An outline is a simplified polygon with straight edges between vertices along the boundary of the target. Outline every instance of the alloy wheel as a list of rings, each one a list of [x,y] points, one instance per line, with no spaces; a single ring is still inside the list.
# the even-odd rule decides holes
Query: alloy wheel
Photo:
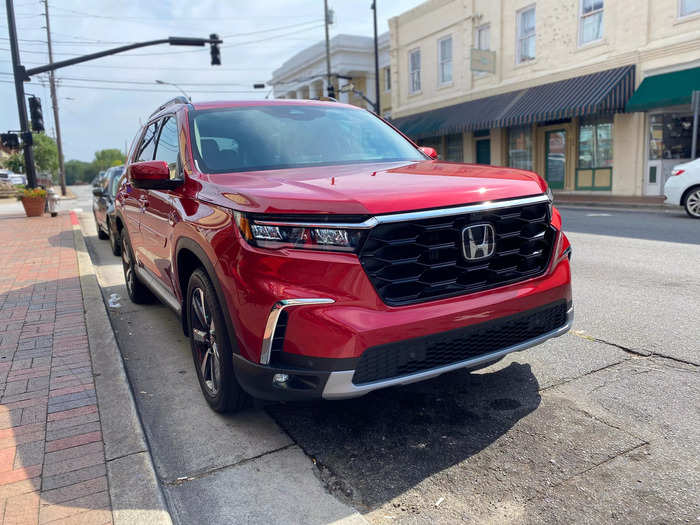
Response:
[[[192,336],[194,344],[197,367],[203,384],[209,395],[216,396],[221,386],[221,379],[220,358],[216,336],[216,332],[213,317],[208,310],[204,291],[197,287],[192,290],[190,315]]]
[[[686,203],[686,209],[691,216],[698,218],[700,218],[700,189],[696,189],[687,196]]]
[[[129,247],[126,240],[125,235],[122,239],[122,260],[124,272],[126,286],[129,293],[133,295],[134,285],[134,281],[135,277],[134,270],[133,266],[131,262],[131,256]]]

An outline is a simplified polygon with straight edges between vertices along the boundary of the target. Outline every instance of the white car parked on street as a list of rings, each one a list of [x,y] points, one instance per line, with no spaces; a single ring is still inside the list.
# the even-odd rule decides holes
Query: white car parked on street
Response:
[[[17,174],[9,170],[0,169],[0,181],[7,182],[11,184],[16,185],[22,184],[26,185],[27,181],[25,176],[21,174]]]
[[[689,216],[700,219],[700,158],[684,164],[677,165],[673,168],[672,175],[667,181],[664,188],[664,192],[667,204],[679,205],[684,207]]]

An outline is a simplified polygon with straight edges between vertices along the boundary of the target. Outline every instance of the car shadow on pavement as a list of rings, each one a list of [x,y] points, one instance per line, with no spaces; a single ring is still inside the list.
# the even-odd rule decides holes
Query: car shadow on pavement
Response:
[[[417,485],[434,474],[466,460],[492,444],[540,404],[539,385],[528,364],[513,363],[497,371],[470,373],[464,370],[448,373],[430,381],[377,391],[360,398],[342,401],[326,401],[268,405],[267,410],[312,459],[319,469],[321,478],[332,493],[364,512],[371,511]]]

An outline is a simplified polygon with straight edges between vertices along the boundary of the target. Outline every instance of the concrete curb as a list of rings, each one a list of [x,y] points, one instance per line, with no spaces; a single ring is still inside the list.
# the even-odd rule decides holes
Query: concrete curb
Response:
[[[71,211],[74,242],[77,254],[79,271],[88,336],[104,442],[109,488],[114,524],[119,525],[143,524],[172,525],[171,517],[157,479],[151,456],[119,349],[110,323],[97,280],[96,273],[87,249],[76,215]]]

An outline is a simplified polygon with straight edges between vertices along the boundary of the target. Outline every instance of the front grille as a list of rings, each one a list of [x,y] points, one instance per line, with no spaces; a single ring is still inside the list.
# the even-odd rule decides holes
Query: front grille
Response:
[[[364,351],[360,358],[352,380],[355,385],[412,374],[463,361],[503,349],[533,339],[563,326],[567,320],[567,305],[564,300],[534,310],[429,336],[396,342],[370,348]]]
[[[397,306],[474,292],[505,285],[540,275],[545,271],[551,255],[556,232],[550,225],[549,205],[545,202],[466,214],[393,223],[380,224],[371,230],[359,255],[362,265],[379,296],[388,305]],[[469,261],[463,256],[462,231],[466,226],[485,223],[492,225],[495,231],[496,252],[489,259]]]

